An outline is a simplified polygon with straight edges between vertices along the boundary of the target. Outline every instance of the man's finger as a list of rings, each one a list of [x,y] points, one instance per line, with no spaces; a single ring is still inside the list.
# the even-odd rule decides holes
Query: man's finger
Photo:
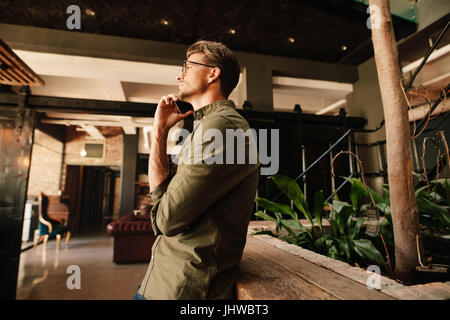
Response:
[[[174,105],[175,105],[175,101],[176,101],[173,96],[169,95],[168,97],[167,95],[167,104]]]
[[[183,114],[179,114],[179,119],[181,120],[193,114],[194,112],[191,110]]]

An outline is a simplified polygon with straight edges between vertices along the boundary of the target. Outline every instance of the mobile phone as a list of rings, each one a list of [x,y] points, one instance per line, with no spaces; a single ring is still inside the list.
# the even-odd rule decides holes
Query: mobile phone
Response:
[[[190,103],[179,100],[178,101],[174,101],[180,113],[183,114],[191,110],[193,110],[193,106]],[[192,133],[193,129],[194,117],[192,113],[191,115],[190,115],[183,120],[183,129],[185,129]]]
[[[175,102],[175,103],[180,113],[183,114],[193,109],[192,105],[190,103],[179,100]]]

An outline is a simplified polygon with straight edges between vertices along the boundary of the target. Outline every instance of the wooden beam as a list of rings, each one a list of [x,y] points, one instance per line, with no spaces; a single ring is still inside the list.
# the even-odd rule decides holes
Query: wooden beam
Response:
[[[77,131],[84,131],[90,135],[91,137],[95,139],[104,140],[105,138],[101,132],[94,126],[91,126],[81,125],[81,128],[77,128]]]
[[[16,85],[39,86],[44,85],[44,81],[27,66],[0,38],[0,71],[2,75],[1,84]]]

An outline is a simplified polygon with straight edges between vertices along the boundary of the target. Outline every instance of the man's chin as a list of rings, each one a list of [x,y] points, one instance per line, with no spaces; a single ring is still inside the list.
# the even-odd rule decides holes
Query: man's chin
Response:
[[[183,92],[182,91],[178,91],[177,95],[178,99],[182,101],[189,102],[189,101],[185,99],[188,99],[188,95],[187,95]]]

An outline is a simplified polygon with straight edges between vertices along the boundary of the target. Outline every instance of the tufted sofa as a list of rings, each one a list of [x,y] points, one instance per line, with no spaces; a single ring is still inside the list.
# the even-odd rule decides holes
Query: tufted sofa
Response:
[[[152,229],[149,211],[150,211],[151,207],[144,208],[141,208],[141,212],[137,214],[128,214],[112,222],[107,225],[107,233],[114,237],[113,262],[117,263],[144,262],[148,262],[150,259],[152,246],[156,238]]]

